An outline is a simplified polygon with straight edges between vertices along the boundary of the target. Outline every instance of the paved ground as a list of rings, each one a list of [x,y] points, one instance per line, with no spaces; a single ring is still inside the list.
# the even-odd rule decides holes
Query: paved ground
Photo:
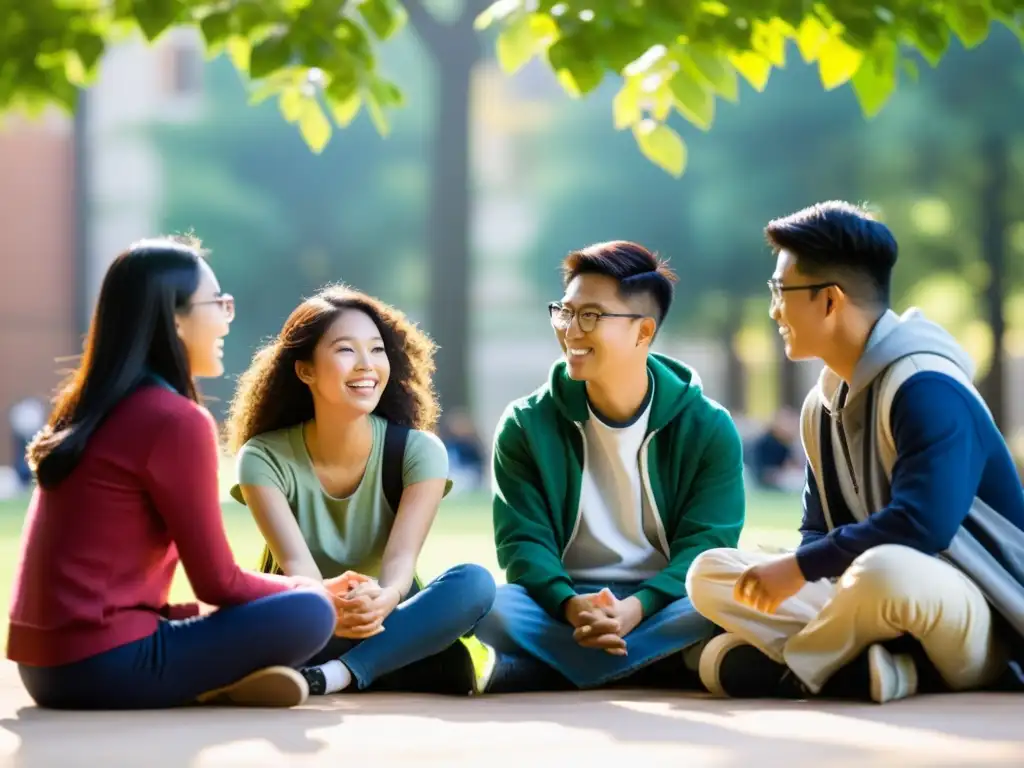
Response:
[[[293,711],[208,709],[122,714],[53,713],[35,709],[22,689],[12,665],[0,662],[0,765],[58,768],[73,766],[133,767],[192,766],[286,767],[413,766],[417,768],[499,768],[506,765],[524,768],[577,765],[656,768],[747,768],[751,766],[822,766],[826,757],[834,768],[861,768],[871,763],[898,766],[951,766],[1024,765],[1024,697],[993,695],[926,697],[883,706],[841,705],[813,708],[798,702],[763,703],[716,701],[702,697],[642,692],[524,695],[471,699],[380,694],[329,697]]]

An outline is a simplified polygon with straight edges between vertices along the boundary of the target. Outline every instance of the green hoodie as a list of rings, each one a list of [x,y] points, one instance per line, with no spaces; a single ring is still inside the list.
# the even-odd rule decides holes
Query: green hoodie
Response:
[[[736,548],[744,521],[745,497],[741,440],[729,412],[703,394],[697,373],[672,358],[651,352],[647,364],[655,384],[648,429],[639,457],[645,495],[657,512],[659,543],[655,543],[670,561],[664,570],[644,582],[636,594],[647,617],[686,594],[685,578],[692,562],[701,552],[718,547]],[[584,454],[583,429],[590,412],[584,383],[569,378],[564,360],[554,364],[547,384],[507,407],[497,428],[494,450],[495,488],[493,514],[498,563],[506,571],[507,582],[521,585],[552,616],[563,619],[563,602],[577,594],[561,560],[578,529]]]

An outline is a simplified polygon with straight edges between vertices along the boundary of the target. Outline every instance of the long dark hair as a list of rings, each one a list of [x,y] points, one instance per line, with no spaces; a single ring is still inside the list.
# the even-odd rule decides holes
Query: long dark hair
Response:
[[[26,458],[41,488],[53,488],[66,478],[79,462],[90,438],[114,407],[154,373],[181,394],[198,403],[198,395],[191,375],[187,356],[176,331],[175,314],[188,312],[189,301],[199,285],[201,252],[196,241],[173,238],[163,238],[138,242],[115,258],[104,278],[79,367],[71,373],[59,389],[49,421],[28,447]]]
[[[374,412],[391,422],[414,429],[433,430],[438,418],[439,408],[432,381],[435,344],[400,311],[372,297],[344,286],[329,286],[302,303],[292,312],[278,336],[256,353],[248,370],[242,375],[230,408],[227,430],[230,450],[236,453],[251,437],[309,421],[314,417],[312,393],[295,372],[296,361],[310,361],[316,346],[329,327],[344,310],[359,310],[371,318],[380,332],[391,369],[391,375]]]

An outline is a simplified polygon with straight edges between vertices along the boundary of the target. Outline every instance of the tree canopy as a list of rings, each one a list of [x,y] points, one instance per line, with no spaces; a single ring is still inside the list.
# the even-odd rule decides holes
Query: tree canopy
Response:
[[[717,99],[738,100],[740,77],[758,91],[765,89],[773,69],[785,66],[787,41],[794,40],[803,59],[817,64],[824,89],[850,84],[866,116],[877,115],[897,85],[901,72],[913,77],[920,58],[934,67],[945,54],[954,35],[968,48],[985,40],[994,21],[1024,37],[1024,0],[889,0],[883,4],[858,0],[697,0],[690,2],[651,0],[498,0],[477,18],[477,30],[496,29],[497,58],[510,74],[538,55],[550,66],[568,94],[580,98],[592,92],[608,75],[621,76],[623,82],[614,100],[612,118],[617,129],[631,130],[642,153],[674,176],[686,168],[686,145],[669,123],[674,112],[705,131],[713,124]],[[422,12],[421,0],[37,0],[0,0],[0,51],[0,113],[14,110],[37,114],[53,103],[72,110],[79,88],[92,82],[106,46],[139,31],[151,42],[172,26],[199,27],[211,57],[226,50],[239,71],[253,83],[253,100],[276,97],[285,120],[295,124],[312,151],[323,151],[335,126],[346,127],[364,108],[380,134],[389,133],[388,111],[403,104],[402,88],[379,73],[375,48],[404,27],[409,11]]]

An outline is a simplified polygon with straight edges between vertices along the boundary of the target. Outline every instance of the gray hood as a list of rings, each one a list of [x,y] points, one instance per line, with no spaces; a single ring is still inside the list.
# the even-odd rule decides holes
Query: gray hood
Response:
[[[912,308],[900,315],[888,309],[877,322],[869,338],[864,352],[855,369],[847,398],[847,405],[851,404],[884,370],[899,359],[912,355],[926,353],[940,356],[949,360],[973,380],[975,371],[974,363],[965,351],[945,329],[924,317],[920,309]],[[830,411],[835,412],[835,400],[841,382],[837,374],[825,367],[819,381],[819,388],[823,403]]]

